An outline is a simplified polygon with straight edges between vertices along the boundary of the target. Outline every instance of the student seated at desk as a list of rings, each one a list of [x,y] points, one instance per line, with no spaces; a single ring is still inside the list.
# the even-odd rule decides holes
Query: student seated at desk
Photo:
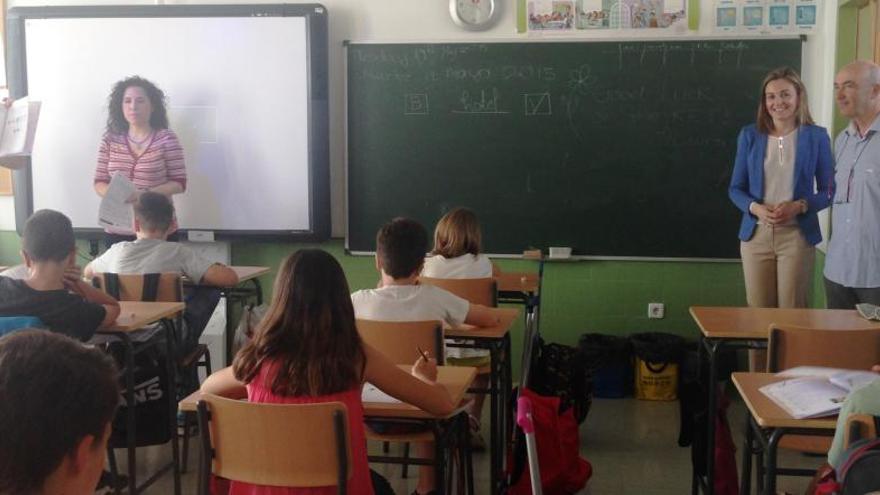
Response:
[[[860,389],[853,391],[846,399],[841,407],[835,432],[831,447],[828,453],[828,463],[837,469],[843,461],[844,446],[846,430],[846,422],[848,417],[853,414],[866,414],[880,416],[880,380],[875,380],[870,384]],[[880,364],[873,366],[872,371],[880,373]]]
[[[492,277],[499,271],[486,255],[481,254],[481,229],[476,215],[472,210],[459,207],[449,211],[439,220],[435,228],[433,249],[425,260],[421,275],[427,277],[443,279],[475,279]],[[484,349],[449,347],[446,356],[449,364],[467,366],[482,367],[490,364],[489,351]],[[485,394],[475,394],[468,411],[470,419],[472,447],[476,450],[485,450],[485,442],[480,433],[480,421]],[[474,382],[473,387],[484,389],[489,386],[488,374],[480,374]]]
[[[412,374],[405,373],[380,353],[362,342],[357,331],[347,281],[340,265],[330,254],[320,250],[309,249],[296,252],[282,263],[275,282],[272,301],[252,340],[246,344],[236,357],[232,366],[212,374],[201,387],[201,391],[236,398],[247,398],[251,402],[297,404],[339,401],[347,406],[352,463],[350,493],[368,495],[374,493],[367,457],[361,392],[364,381],[369,381],[387,394],[437,415],[448,415],[455,407],[445,388],[436,383],[437,369],[434,360],[426,361],[420,356],[412,368]],[[300,494],[296,489],[255,486],[233,482],[231,494]],[[336,493],[335,486],[326,489],[308,490],[309,494]]]
[[[43,494],[92,495],[104,467],[112,420],[119,402],[120,393],[117,382],[117,371],[111,359],[104,352],[89,348],[67,337],[40,330],[27,330],[0,338],[0,403],[0,494]]]
[[[81,281],[79,268],[75,266],[76,251],[73,230],[70,220],[64,214],[51,210],[39,210],[28,219],[23,232],[21,253],[30,274],[24,279],[13,279],[0,276],[0,316],[33,316],[38,318],[51,330],[84,341],[89,340],[98,328],[106,328],[113,325],[120,312],[117,300]]]
[[[196,284],[215,287],[230,287],[238,284],[238,276],[231,268],[204,258],[188,246],[166,240],[169,233],[173,228],[174,208],[170,199],[161,193],[145,192],[140,194],[134,206],[136,241],[116,243],[100,256],[87,265],[83,272],[88,280],[98,273],[138,274],[170,272],[182,273]],[[187,332],[180,351],[184,353],[196,345],[220,298],[220,290],[196,286],[187,296],[184,318],[187,324]]]
[[[434,233],[434,246],[425,261],[422,273],[424,277],[458,279],[487,278],[497,274],[499,270],[485,255],[481,254],[481,229],[475,213],[470,209],[458,207],[451,210],[438,221]]]
[[[451,326],[458,326],[464,323],[480,327],[496,325],[500,321],[489,308],[469,302],[438,287],[418,284],[418,279],[423,267],[428,245],[427,231],[416,221],[404,218],[396,218],[380,228],[377,237],[376,269],[381,273],[380,288],[357,291],[351,295],[356,318],[360,319],[384,321],[419,321],[440,320]],[[430,466],[421,466],[416,494],[428,493],[434,489],[434,469]],[[423,443],[418,445],[419,457],[429,458],[433,457],[433,445]]]

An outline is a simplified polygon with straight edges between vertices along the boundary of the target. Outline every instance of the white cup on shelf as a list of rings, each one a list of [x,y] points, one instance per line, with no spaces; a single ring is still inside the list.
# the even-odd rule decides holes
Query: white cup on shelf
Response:
[[[571,257],[572,247],[549,247],[549,258],[554,259],[567,259]]]

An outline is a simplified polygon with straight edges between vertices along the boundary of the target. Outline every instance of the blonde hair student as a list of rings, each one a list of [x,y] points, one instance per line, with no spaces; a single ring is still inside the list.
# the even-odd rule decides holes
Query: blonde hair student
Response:
[[[481,231],[479,222],[475,213],[467,208],[459,207],[451,210],[438,221],[434,233],[434,245],[429,257],[425,258],[425,263],[422,273],[425,277],[458,279],[491,277],[494,271],[492,263],[485,255],[481,254]]]

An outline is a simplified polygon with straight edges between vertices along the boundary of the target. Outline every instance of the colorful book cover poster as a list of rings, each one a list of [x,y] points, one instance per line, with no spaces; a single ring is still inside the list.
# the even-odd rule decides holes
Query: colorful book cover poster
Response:
[[[575,13],[574,4],[573,0],[529,0],[527,7],[528,15],[528,24],[529,30],[538,31],[568,31],[573,29]]]
[[[684,0],[621,0],[620,4],[622,25],[620,27],[626,29],[667,28],[679,21],[684,21],[686,17]]]
[[[738,9],[736,3],[732,0],[716,0],[715,5],[715,31],[727,32],[736,31],[738,28]]]
[[[818,0],[797,0],[795,4],[795,25],[798,32],[812,32],[817,29],[818,13]]]
[[[765,20],[766,2],[763,0],[745,0],[742,9],[742,25],[744,30],[748,32],[758,32],[765,29]]]
[[[788,0],[770,0],[768,3],[768,27],[773,31],[789,31],[792,25],[793,15],[792,3]]]
[[[618,1],[614,0],[576,0],[576,29],[609,29],[612,7],[619,9]]]

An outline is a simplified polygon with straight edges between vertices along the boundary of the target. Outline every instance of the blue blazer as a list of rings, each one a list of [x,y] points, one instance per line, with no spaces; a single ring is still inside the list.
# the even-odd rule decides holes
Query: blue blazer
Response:
[[[808,212],[797,216],[797,221],[806,240],[813,246],[821,241],[821,234],[818,221],[817,212],[829,206],[833,197],[834,181],[834,167],[828,134],[825,128],[813,125],[801,125],[798,131],[794,170],[793,200],[805,199],[808,205]],[[758,218],[749,212],[751,202],[763,203],[764,179],[764,163],[768,140],[768,136],[759,132],[754,124],[743,127],[739,135],[735,162],[729,190],[729,197],[743,213],[739,237],[742,241],[747,241],[753,236]]]

